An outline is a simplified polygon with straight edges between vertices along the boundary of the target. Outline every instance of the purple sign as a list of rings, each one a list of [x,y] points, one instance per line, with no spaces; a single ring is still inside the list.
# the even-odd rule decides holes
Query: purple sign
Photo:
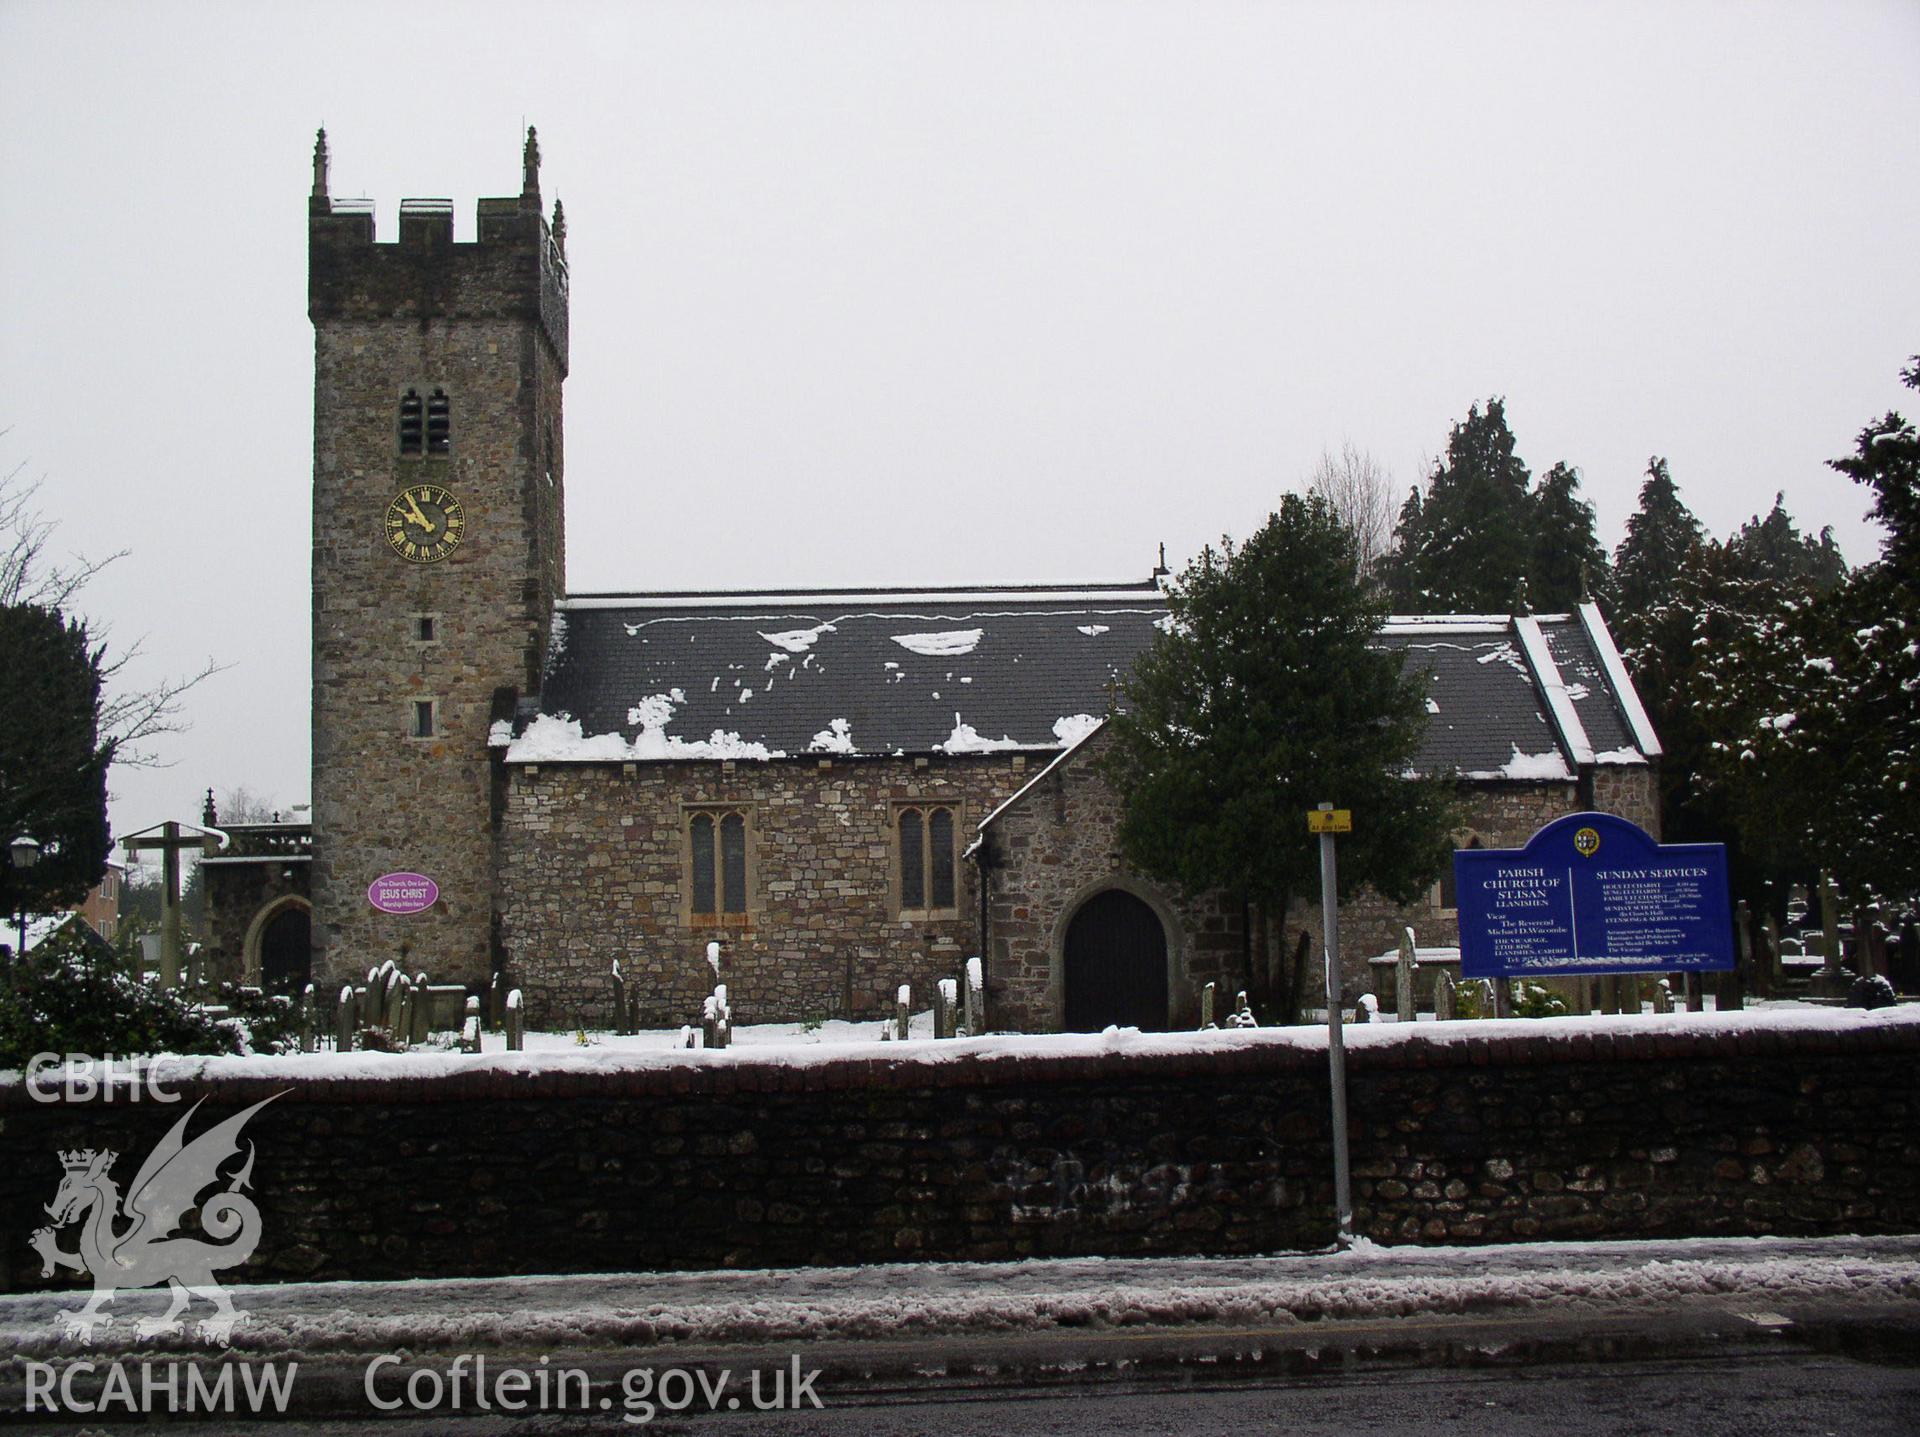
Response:
[[[440,896],[438,886],[430,877],[416,873],[400,872],[387,874],[375,879],[368,889],[368,900],[373,907],[383,912],[398,915],[411,915],[430,909]]]

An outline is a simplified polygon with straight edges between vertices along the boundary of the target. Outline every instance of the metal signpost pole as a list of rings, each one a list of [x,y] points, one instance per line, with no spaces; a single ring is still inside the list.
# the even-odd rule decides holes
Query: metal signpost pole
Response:
[[[1342,1021],[1342,988],[1339,959],[1337,880],[1334,833],[1351,830],[1351,811],[1335,810],[1329,802],[1308,816],[1310,830],[1319,833],[1320,847],[1325,973],[1328,1015],[1337,1240],[1343,1247],[1353,1242],[1347,1098]]]

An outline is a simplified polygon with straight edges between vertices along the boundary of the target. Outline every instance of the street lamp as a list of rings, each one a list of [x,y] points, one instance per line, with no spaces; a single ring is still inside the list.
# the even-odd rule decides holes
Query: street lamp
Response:
[[[38,862],[41,851],[41,844],[30,835],[23,833],[11,841],[10,848],[11,861],[16,870],[24,871],[30,869]],[[24,907],[25,895],[23,891],[17,902],[17,938],[16,961],[24,960],[26,940],[25,932],[26,924]]]

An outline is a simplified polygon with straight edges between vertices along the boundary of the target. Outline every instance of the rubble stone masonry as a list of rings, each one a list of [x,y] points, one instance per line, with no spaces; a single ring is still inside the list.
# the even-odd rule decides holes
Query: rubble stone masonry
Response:
[[[704,955],[709,939],[724,943],[722,968],[735,1023],[891,1017],[898,985],[912,984],[916,1009],[930,1006],[933,981],[954,977],[976,949],[977,903],[973,865],[959,858],[981,818],[1031,776],[1027,757],[991,754],[956,757],[506,765],[498,883],[509,981],[520,987],[532,1027],[607,1026],[613,1021],[611,967],[616,958],[646,1026],[698,1025],[703,1000],[716,982]],[[908,803],[948,804],[955,812],[956,905],[903,916],[896,900],[893,813]],[[689,816],[735,810],[745,818],[748,850],[747,913],[718,919],[687,913]]]
[[[1220,984],[1217,1011],[1224,1019],[1243,967],[1239,910],[1216,894],[1194,901],[1132,869],[1118,850],[1123,803],[1096,767],[1107,737],[1098,733],[1042,776],[993,823],[988,840],[994,868],[989,883],[989,973],[1005,990],[994,1011],[998,1024],[1028,1032],[1060,1028],[1064,1009],[1062,961],[1066,927],[1083,901],[1104,888],[1119,887],[1144,900],[1160,919],[1168,945],[1170,1022],[1176,1029],[1197,1024],[1200,986],[1211,980]]]
[[[326,1059],[291,1062],[307,1075],[182,1080],[180,1105],[29,1100],[17,1075],[0,1084],[0,1232],[31,1233],[61,1178],[60,1149],[109,1148],[136,1164],[197,1099],[196,1130],[279,1093],[247,1126],[263,1241],[234,1281],[368,1279],[1099,1255],[1253,1254],[1325,1247],[1334,1237],[1325,1050],[1274,1032],[1194,1039],[1192,1050],[1047,1051],[1058,1039],[1023,1040],[1013,1050],[931,1040],[790,1065],[753,1048],[629,1066],[544,1068],[513,1056],[415,1076],[329,1076]],[[1354,1045],[1348,1056],[1356,1230],[1378,1241],[1400,1243],[1920,1232],[1920,1023],[1892,1009],[1845,1026],[1792,1028],[1752,1017],[1688,1022],[1513,1020]],[[43,1289],[39,1258],[24,1240],[0,1245],[0,1290]]]
[[[540,676],[553,601],[563,590],[561,390],[566,364],[564,268],[550,242],[534,193],[528,211],[517,201],[480,201],[480,243],[453,244],[452,214],[402,217],[400,244],[373,244],[372,216],[317,207],[310,223],[310,312],[315,328],[313,619],[313,895],[315,976],[325,990],[389,958],[442,982],[485,983],[493,967],[490,722]],[[387,503],[404,487],[425,482],[450,488],[466,510],[465,538],[447,559],[410,563],[390,550],[382,528]],[[410,387],[423,396],[442,388],[451,402],[451,444],[446,455],[401,455],[396,437],[399,402]],[[368,884],[392,871],[421,872],[439,885],[440,901],[427,913],[393,917],[368,904]],[[436,704],[432,737],[409,736],[416,701]],[[421,615],[433,618],[432,640],[419,637]]]

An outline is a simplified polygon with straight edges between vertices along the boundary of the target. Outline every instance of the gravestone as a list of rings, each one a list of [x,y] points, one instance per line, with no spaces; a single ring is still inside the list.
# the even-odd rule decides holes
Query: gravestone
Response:
[[[1395,970],[1397,1019],[1402,1023],[1413,1023],[1416,1019],[1414,983],[1415,965],[1415,936],[1411,927],[1402,927]]]
[[[507,1050],[516,1052],[524,1050],[524,1040],[522,998],[520,990],[516,988],[506,994],[504,1005],[504,1017]]]
[[[387,1005],[389,1035],[398,1046],[407,1045],[411,1022],[411,980],[401,973],[393,973],[389,978]]]
[[[1763,918],[1761,928],[1763,949],[1761,966],[1766,976],[1768,996],[1776,996],[1782,991],[1784,984],[1784,971],[1781,963],[1782,943],[1778,919],[1769,911]]]
[[[336,1051],[344,1053],[354,1050],[358,1001],[352,985],[344,985],[340,991],[335,1018]]]
[[[1216,983],[1208,982],[1202,987],[1200,999],[1200,1027],[1202,1031],[1215,1029],[1217,1025],[1215,1016],[1216,998]]]
[[[895,1038],[904,1041],[910,1039],[910,1023],[911,989],[910,984],[901,984],[897,990],[895,1010]]]
[[[415,1000],[424,1010],[429,1031],[458,1032],[463,1025],[468,993],[462,984],[429,984],[424,989],[425,999],[422,1003],[421,991],[416,991]]]
[[[730,1010],[727,985],[718,983],[703,1004],[702,1023],[704,1046],[713,1049],[727,1048],[730,1042]]]
[[[417,1046],[426,1042],[431,1031],[432,1007],[431,993],[425,972],[417,973],[409,990],[409,1008],[408,1041]]]
[[[1455,1016],[1455,983],[1450,973],[1442,969],[1436,976],[1434,991],[1434,1012],[1436,1021],[1451,1021]]]

